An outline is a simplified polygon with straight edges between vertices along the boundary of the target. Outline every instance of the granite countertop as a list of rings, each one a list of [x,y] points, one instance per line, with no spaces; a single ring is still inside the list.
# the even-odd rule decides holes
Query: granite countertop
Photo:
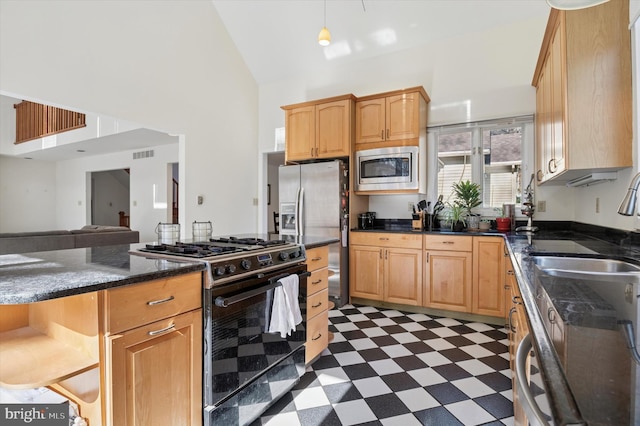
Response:
[[[129,250],[141,246],[141,244],[120,245],[16,254],[0,255],[0,304],[29,303],[94,291],[193,272],[205,270],[204,264],[195,262],[173,261],[146,258],[129,254]]]
[[[561,318],[565,327],[577,327],[584,330],[580,333],[589,334],[589,330],[599,329],[617,332],[620,315],[610,303],[588,285],[589,280],[567,278],[544,274],[534,264],[532,254],[546,254],[558,256],[601,257],[611,257],[636,263],[640,261],[640,252],[637,246],[625,244],[623,240],[616,242],[603,240],[580,232],[555,230],[536,233],[531,236],[512,234],[505,235],[510,256],[526,310],[535,350],[554,418],[557,424],[572,424],[583,420],[576,404],[584,407],[597,403],[599,389],[595,386],[589,400],[576,400],[552,340],[545,328],[544,319],[540,313],[539,302],[542,298],[548,298]],[[609,286],[608,291],[614,291]]]
[[[35,302],[126,285],[193,272],[205,270],[207,266],[203,262],[186,259],[182,260],[153,259],[130,254],[130,250],[144,247],[144,243],[15,254],[0,255],[0,304],[18,304]],[[302,244],[308,249],[339,242],[339,238],[331,237],[305,236],[300,237],[280,236],[281,239]],[[248,234],[242,236],[268,239],[266,235],[258,234]]]

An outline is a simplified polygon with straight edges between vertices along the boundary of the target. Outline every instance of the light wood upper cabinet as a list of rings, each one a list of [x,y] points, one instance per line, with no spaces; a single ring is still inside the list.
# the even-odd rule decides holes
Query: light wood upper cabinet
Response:
[[[551,10],[532,84],[536,87],[536,178],[539,183],[550,181],[563,182],[585,175],[592,171],[615,170],[632,166],[632,98],[630,32],[621,22],[628,22],[629,3],[624,1],[612,1],[595,7],[572,11]]]
[[[315,120],[316,116],[315,111],[315,106],[304,106],[287,110],[285,118],[286,161],[301,160],[313,157],[316,144]]]
[[[352,94],[343,96],[281,107],[285,112],[285,133],[286,145],[285,154],[287,162],[320,159],[348,157],[351,151],[351,142],[353,138],[354,106],[355,98]]]
[[[424,296],[423,303],[425,307],[449,310],[461,312],[471,312],[472,282],[472,266],[471,237],[465,236],[450,236],[424,235],[424,242]]]
[[[473,237],[473,286],[472,313],[491,316],[504,317],[505,313],[504,297],[505,275],[505,269],[504,242],[502,238],[490,237]]]
[[[384,233],[352,233],[350,245],[350,296],[416,306],[421,305],[422,295],[422,243],[420,235]]]
[[[430,99],[422,87],[386,93],[359,98],[356,104],[356,135],[355,142],[356,150],[369,149],[396,146],[418,146],[421,137],[426,134],[427,112],[427,105]]]

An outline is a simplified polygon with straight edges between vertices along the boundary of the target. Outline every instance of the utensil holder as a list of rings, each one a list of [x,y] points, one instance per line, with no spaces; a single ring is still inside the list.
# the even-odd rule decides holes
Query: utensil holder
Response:
[[[198,222],[194,221],[192,225],[192,237],[194,241],[207,241],[211,238],[212,234],[212,225],[211,221],[203,222]]]
[[[162,244],[174,244],[180,240],[180,224],[164,223],[159,223],[155,230],[158,236],[158,242]]]
[[[412,229],[415,230],[421,231],[423,228],[423,215],[422,211],[412,215]]]

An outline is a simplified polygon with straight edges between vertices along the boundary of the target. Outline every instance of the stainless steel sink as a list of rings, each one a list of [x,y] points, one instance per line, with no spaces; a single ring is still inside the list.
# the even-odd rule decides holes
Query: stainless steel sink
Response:
[[[583,279],[601,281],[621,281],[629,283],[640,283],[640,266],[633,263],[615,259],[584,257],[575,257],[540,255],[532,255],[531,258],[540,271],[548,275],[574,279]]]
[[[640,266],[636,265],[632,263],[614,259],[599,258],[579,257],[549,256],[541,255],[532,256],[534,263],[544,270],[549,269],[557,269],[580,272],[595,273],[640,273]]]

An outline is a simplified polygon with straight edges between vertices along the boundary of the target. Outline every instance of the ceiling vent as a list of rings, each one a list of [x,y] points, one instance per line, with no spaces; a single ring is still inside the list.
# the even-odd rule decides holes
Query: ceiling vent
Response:
[[[133,155],[133,159],[135,160],[139,159],[146,158],[154,157],[154,151],[152,150],[148,150],[146,151],[134,152]]]

